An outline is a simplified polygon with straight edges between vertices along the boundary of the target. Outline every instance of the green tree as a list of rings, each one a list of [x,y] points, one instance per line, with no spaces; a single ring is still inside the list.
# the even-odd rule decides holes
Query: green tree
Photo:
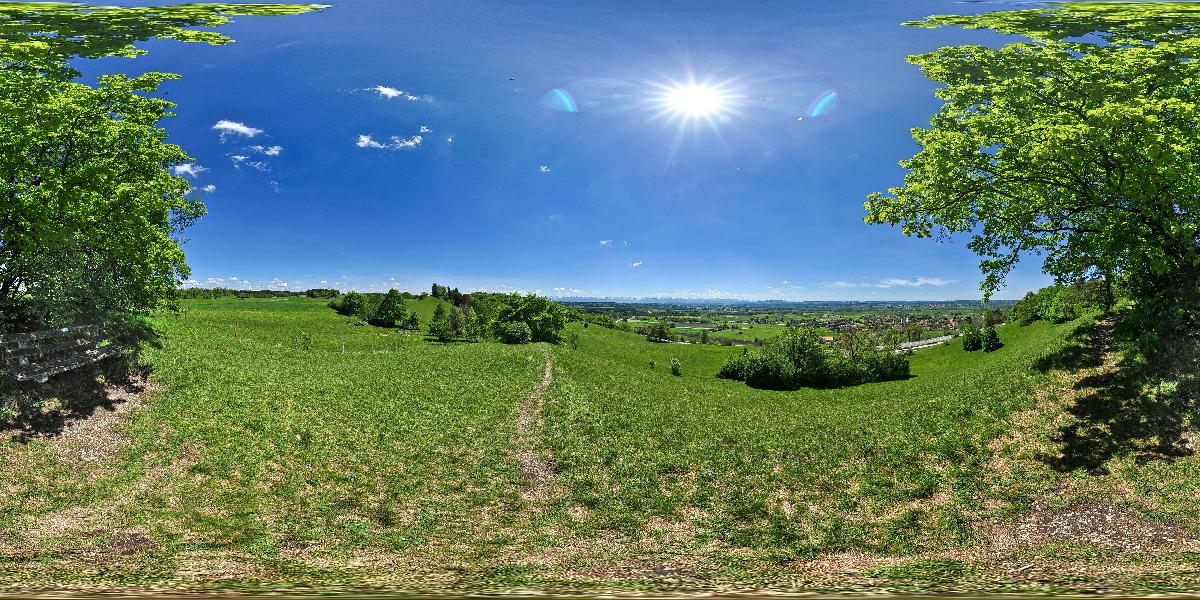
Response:
[[[569,314],[566,308],[544,297],[531,295],[514,295],[497,310],[496,323],[524,322],[531,331],[532,341],[558,343]]]
[[[671,324],[665,320],[660,320],[646,327],[645,332],[645,336],[648,341],[655,342],[668,342],[672,340]]]
[[[419,317],[415,312],[411,312],[405,320],[403,326],[406,330],[419,331],[420,329],[420,321]]]
[[[354,317],[363,320],[367,320],[370,315],[370,302],[366,295],[355,291],[351,291],[344,295],[340,304],[341,308],[339,312],[345,315]]]
[[[979,350],[983,348],[983,336],[979,327],[970,323],[964,329],[962,335],[962,345],[963,349],[969,352]]]
[[[202,202],[188,198],[189,182],[170,174],[170,168],[192,161],[180,147],[168,143],[159,122],[172,115],[173,104],[154,96],[162,82],[176,76],[162,73],[101,76],[94,87],[74,81],[80,72],[67,63],[70,58],[132,57],[146,52],[133,44],[156,37],[221,45],[233,40],[216,32],[189,29],[195,26],[215,27],[225,24],[233,14],[292,14],[314,10],[314,5],[219,4],[166,7],[114,8],[42,2],[0,3],[0,328],[29,327],[103,318],[137,317],[160,305],[190,273],[177,236],[206,212]]]
[[[448,319],[448,324],[452,337],[456,339],[462,338],[465,332],[465,320],[462,310],[456,306],[452,306],[449,312]]]
[[[454,333],[450,323],[449,314],[443,303],[438,303],[432,316],[429,326],[429,334],[439,340],[444,342],[453,339]]]
[[[983,330],[981,348],[986,352],[991,352],[997,350],[1002,347],[1002,343],[995,327],[989,326]]]
[[[371,318],[372,323],[380,326],[389,327],[394,327],[399,323],[403,323],[409,318],[409,313],[406,305],[400,293],[394,289],[390,289],[374,312]]]
[[[467,339],[474,341],[479,341],[487,338],[488,324],[476,311],[472,306],[468,306],[463,309],[465,335]]]
[[[945,102],[928,127],[912,131],[922,150],[900,164],[907,170],[903,185],[868,197],[866,222],[899,225],[905,235],[922,237],[970,233],[969,247],[981,257],[985,297],[996,291],[1023,254],[1045,254],[1043,269],[1063,283],[1093,278],[1124,278],[1137,301],[1163,309],[1196,305],[1200,299],[1200,117],[1195,84],[1200,67],[1200,6],[1183,3],[1055,3],[1050,7],[966,16],[935,16],[912,25],[923,27],[954,25],[1027,37],[995,49],[974,45],[948,47],[908,58],[939,85],[936,95]]]

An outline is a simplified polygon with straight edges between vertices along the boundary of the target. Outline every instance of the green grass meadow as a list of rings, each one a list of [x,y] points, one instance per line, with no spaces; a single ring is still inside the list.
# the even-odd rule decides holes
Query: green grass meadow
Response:
[[[1016,473],[1019,483],[987,476],[988,442],[1011,427],[1010,414],[1033,403],[1031,392],[1044,377],[1029,366],[1062,346],[1072,326],[1004,327],[1005,348],[993,353],[965,353],[955,344],[920,351],[912,357],[912,379],[840,389],[768,393],[713,376],[737,347],[650,343],[635,334],[571,324],[579,344],[510,346],[494,343],[433,344],[418,333],[352,325],[318,300],[290,299],[186,301],[181,312],[155,317],[160,338],[143,353],[156,388],[120,428],[118,449],[107,460],[83,461],[62,454],[54,437],[0,445],[0,515],[0,585],[82,584],[112,586],[173,585],[262,589],[280,586],[398,586],[407,589],[636,588],[669,573],[705,573],[702,585],[763,585],[789,561],[852,549],[894,555],[968,546],[977,539],[971,523],[1017,509],[1050,480]],[[515,452],[517,411],[542,377],[547,354],[554,357],[554,376],[532,435],[555,471],[547,497],[531,498]],[[411,302],[426,322],[436,301]],[[683,376],[671,376],[670,359],[679,359]]]

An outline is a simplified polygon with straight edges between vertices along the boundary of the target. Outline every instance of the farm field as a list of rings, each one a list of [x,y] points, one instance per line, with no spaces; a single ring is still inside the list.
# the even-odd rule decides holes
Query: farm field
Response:
[[[194,586],[264,589],[280,585],[387,586],[431,590],[497,588],[596,589],[812,585],[812,564],[844,552],[912,559],[918,572],[929,555],[954,555],[981,542],[980,522],[1000,522],[1029,508],[1057,479],[1049,468],[993,470],[1013,415],[1034,405],[1034,390],[1055,376],[1029,368],[1064,346],[1077,324],[1003,327],[1006,346],[993,354],[963,352],[953,344],[917,352],[910,379],[834,390],[760,391],[713,376],[727,357],[742,350],[718,345],[653,344],[632,333],[571,324],[579,345],[436,344],[417,334],[352,326],[318,300],[290,299],[185,301],[183,311],[155,318],[162,337],[146,351],[153,391],[127,421],[104,435],[104,451],[83,452],[68,433],[6,444],[0,450],[7,476],[0,504],[0,585]],[[532,489],[521,457],[529,449],[553,466],[546,480]],[[528,432],[517,425],[533,390],[545,388]],[[956,558],[945,565],[968,575],[977,567]],[[683,374],[674,378],[666,367],[675,357]],[[850,586],[835,576],[824,585]],[[1165,506],[1187,513],[1178,500]]]

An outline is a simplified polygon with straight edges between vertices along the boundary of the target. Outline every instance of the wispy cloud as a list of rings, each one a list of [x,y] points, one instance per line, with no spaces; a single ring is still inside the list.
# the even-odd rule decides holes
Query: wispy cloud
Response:
[[[955,281],[939,277],[919,277],[912,279],[907,279],[896,277],[890,277],[874,282],[831,281],[823,284],[825,288],[836,289],[873,288],[886,289],[897,287],[911,287],[916,288],[928,286],[945,286]]]
[[[393,87],[382,85],[377,85],[366,90],[372,91],[385,98],[390,99],[400,98],[408,101],[417,102],[432,102],[432,97],[426,95],[422,96],[415,95]]]
[[[539,172],[545,174],[551,173],[552,171],[551,167],[548,165],[543,164],[539,166]]]
[[[269,156],[279,156],[283,150],[282,146],[277,145],[266,147],[258,145],[248,147],[250,150]]]
[[[426,125],[420,125],[419,129],[419,133],[431,133],[433,130]]]
[[[630,264],[631,269],[632,268],[636,268],[641,267],[643,263],[639,260],[640,261],[635,261]]]
[[[203,192],[210,194],[215,192],[218,187],[213,184],[207,184],[201,188]]]
[[[262,161],[250,161],[245,163],[248,167],[249,166],[261,172],[270,172],[270,165]]]
[[[610,247],[613,245],[613,240],[602,240],[598,243],[603,246]]]
[[[360,148],[389,149],[411,149],[417,147],[422,143],[424,138],[419,135],[415,135],[408,138],[404,138],[397,136],[392,136],[387,143],[378,141],[370,135],[360,134],[358,137],[355,145]]]
[[[263,133],[265,130],[249,126],[243,123],[230,120],[220,120],[211,128],[220,132],[220,138],[223,143],[229,136],[236,136],[252,138]]]
[[[230,154],[229,157],[235,166],[239,166],[242,162],[248,159],[248,156],[242,155],[238,155]]]
[[[414,148],[422,143],[423,137],[419,135],[415,135],[407,139],[394,136],[391,138],[392,142],[392,147],[400,149]]]
[[[953,283],[953,281],[939,277],[919,277],[915,279],[905,279],[892,277],[894,278],[888,278],[879,283],[878,287],[884,288],[897,287],[912,287],[935,286],[941,286]]]
[[[184,163],[171,167],[172,174],[179,176],[189,176],[194,178],[199,176],[202,173],[208,171],[208,169],[195,163]]]

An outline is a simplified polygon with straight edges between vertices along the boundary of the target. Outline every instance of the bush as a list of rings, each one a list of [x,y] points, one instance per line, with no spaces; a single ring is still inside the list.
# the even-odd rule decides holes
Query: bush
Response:
[[[751,387],[760,389],[785,390],[799,388],[795,366],[779,353],[762,351],[747,354],[743,358],[741,370],[743,380]]]
[[[571,332],[568,337],[570,347],[573,350],[577,349],[580,339],[580,335],[576,332]],[[586,322],[584,325],[586,326]]]
[[[680,364],[678,360],[673,357],[670,362],[670,370],[672,375],[677,376],[682,376]]]
[[[526,344],[531,342],[533,338],[533,334],[531,329],[527,323],[519,321],[500,323],[497,327],[497,336],[501,342],[508,344]]]
[[[1111,300],[1108,289],[1102,280],[1090,280],[1068,285],[1053,285],[1028,294],[1010,309],[1010,318],[1024,326],[1038,320],[1062,323],[1076,319],[1090,311],[1104,309]]]
[[[972,324],[965,327],[962,336],[962,346],[965,351],[976,351],[983,348],[983,336],[979,328]]]
[[[525,296],[513,295],[497,311],[496,318],[497,328],[508,323],[524,322],[530,332],[532,341],[559,343],[561,332],[567,323],[568,309],[544,297],[529,294]],[[503,337],[502,332],[497,329],[497,337]]]
[[[736,380],[744,380],[744,369],[745,359],[747,355],[744,353],[740,356],[732,356],[722,365],[717,374],[717,378]]]
[[[990,352],[998,349],[1002,347],[1002,343],[999,337],[997,330],[993,327],[987,327],[982,334],[982,349],[986,352]]]
[[[649,368],[652,370],[656,368],[656,361],[650,358],[649,363]]]
[[[744,349],[743,355],[729,358],[718,372],[717,377],[744,381],[752,387],[763,389],[787,390],[807,386],[827,386],[848,385],[905,378],[909,376],[908,354],[897,352],[896,339],[887,340],[869,333],[848,334],[842,337],[837,347],[832,348],[822,345],[815,330],[789,326],[784,333],[768,342],[761,351],[751,353]]]
[[[411,330],[415,331],[420,329],[420,321],[419,316],[415,313],[409,313],[408,317],[404,321],[402,325],[404,329]]]
[[[647,340],[653,342],[668,342],[672,340],[671,325],[665,321],[658,321],[644,328],[644,333]]]
[[[367,296],[355,291],[351,291],[343,296],[335,309],[343,315],[354,317],[366,321],[371,315],[370,302]]]

